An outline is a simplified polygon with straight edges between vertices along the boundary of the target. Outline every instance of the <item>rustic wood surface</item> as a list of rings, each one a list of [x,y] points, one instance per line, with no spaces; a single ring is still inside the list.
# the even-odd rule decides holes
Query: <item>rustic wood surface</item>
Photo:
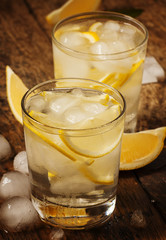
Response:
[[[6,162],[0,164],[0,176],[7,171],[12,169],[13,158],[19,151],[24,150],[23,128],[14,118],[9,108],[6,95],[5,72],[5,66],[8,65],[22,78],[27,87],[31,87],[37,83],[53,78],[53,65],[52,56],[51,33],[52,27],[47,24],[45,17],[49,12],[63,4],[66,0],[40,0],[36,1],[32,0],[0,0],[0,104],[0,133],[6,137],[12,146],[13,156]],[[84,231],[73,231],[65,230],[65,239],[73,240],[77,239],[82,240],[166,240],[166,146],[159,157],[151,164],[141,169],[133,171],[120,172],[116,210],[110,220],[104,225],[95,229]],[[166,46],[165,42],[166,36],[166,0],[118,0],[114,1],[108,0],[102,0],[101,10],[115,10],[132,14],[137,14],[136,18],[143,22],[149,30],[149,39],[147,55],[154,56],[166,72]],[[137,130],[143,130],[166,126],[166,78],[154,84],[147,84],[142,87]],[[42,240],[51,239],[50,234],[53,229],[45,225],[36,230],[17,233],[7,233],[0,229],[0,239],[8,240]]]

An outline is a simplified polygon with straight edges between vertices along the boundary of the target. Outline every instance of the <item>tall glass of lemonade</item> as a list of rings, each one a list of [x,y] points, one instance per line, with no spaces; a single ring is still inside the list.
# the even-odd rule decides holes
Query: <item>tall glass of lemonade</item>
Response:
[[[110,217],[113,212],[115,207],[121,148],[121,141],[124,125],[125,101],[121,94],[115,89],[97,81],[82,79],[58,79],[42,83],[29,90],[22,99],[23,118],[26,148],[30,173],[30,177],[32,192],[32,201],[42,220],[54,226],[71,229],[82,229],[89,228],[106,221]]]
[[[147,45],[148,33],[144,25],[135,19],[122,14],[111,12],[95,12],[91,13],[86,13],[75,15],[61,21],[54,27],[52,35],[54,68],[54,74],[55,78],[68,77],[80,77],[92,79],[108,84],[121,92],[125,98],[127,106],[126,109],[125,128],[125,132],[134,132],[136,128],[138,106],[142,80],[143,68]]]

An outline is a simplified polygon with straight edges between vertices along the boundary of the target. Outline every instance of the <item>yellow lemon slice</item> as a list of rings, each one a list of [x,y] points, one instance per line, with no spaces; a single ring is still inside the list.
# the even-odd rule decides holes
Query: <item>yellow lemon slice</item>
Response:
[[[136,72],[137,70],[141,65],[144,61],[142,58],[140,61],[134,64],[133,65],[129,72],[127,73],[111,73],[107,74],[99,80],[100,82],[105,83],[112,86],[114,88],[118,88],[124,85],[129,78],[130,78],[132,74]]]
[[[91,181],[97,184],[100,184],[109,185],[114,183],[114,176],[110,174],[106,175],[104,175],[98,174],[93,171],[87,167],[82,166],[80,169],[80,173],[81,171],[84,175],[85,176]]]
[[[7,99],[11,110],[16,119],[22,124],[22,118],[21,101],[23,96],[26,92],[28,89],[24,84],[20,78],[15,74],[9,66],[7,66],[6,69],[6,77],[7,95]]]
[[[34,127],[26,118],[24,120],[24,124],[29,130],[40,138],[48,144],[67,157],[71,160],[74,161],[78,161],[83,162],[88,165],[92,164],[94,160],[86,158],[83,156],[78,155],[77,153],[68,148],[66,144],[61,140],[60,136],[61,135],[48,133],[45,131],[40,130],[37,126],[36,127],[34,122]],[[36,111],[31,111],[30,114],[36,120],[44,123],[47,124],[45,116],[42,115],[46,115],[45,114],[34,112]],[[50,122],[47,123],[50,124]],[[43,119],[44,117],[44,121]]]
[[[90,43],[94,43],[99,40],[99,35],[98,37],[97,33],[93,32],[83,32],[81,33],[83,37],[84,37],[90,41]]]
[[[152,130],[143,131],[135,133],[125,134],[124,133],[122,140],[122,148],[120,164],[120,170],[127,170],[136,169],[144,166],[156,159],[157,157],[160,153],[163,148],[164,144],[164,140],[166,136],[166,127],[162,127]]]
[[[66,146],[74,152],[82,156],[84,156],[90,158],[97,158],[105,155],[112,151],[118,145],[121,138],[122,131],[122,127],[121,130],[118,126],[116,127],[115,125],[115,129],[110,131],[109,127],[106,128],[105,131],[100,134],[97,134],[92,136],[88,136],[88,132],[87,131],[87,136],[82,137],[68,136],[62,133],[60,136],[61,139]],[[118,104],[113,106],[105,111],[99,114],[93,118],[90,118],[83,121],[78,124],[79,129],[86,129],[95,127],[99,126],[105,123],[102,121],[111,121],[115,119],[119,116],[120,112],[120,107]]]
[[[58,9],[56,9],[50,13],[46,16],[46,19],[49,24],[54,24],[63,19],[74,14],[77,14],[82,12],[95,11],[99,6],[101,2],[101,0],[83,0],[85,1],[79,0],[68,0],[63,6]]]
[[[100,22],[96,22],[92,24],[89,28],[89,32],[97,32],[97,31],[103,24]]]

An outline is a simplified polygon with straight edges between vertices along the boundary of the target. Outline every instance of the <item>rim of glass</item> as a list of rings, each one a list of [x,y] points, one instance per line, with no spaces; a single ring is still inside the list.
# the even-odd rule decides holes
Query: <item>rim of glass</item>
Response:
[[[40,127],[44,127],[51,130],[63,130],[69,132],[73,132],[77,133],[80,132],[93,131],[97,129],[101,129],[109,126],[115,123],[125,114],[126,106],[126,102],[122,94],[116,89],[108,85],[94,80],[81,78],[60,78],[58,79],[54,79],[43,82],[36,85],[27,91],[24,95],[21,101],[21,105],[22,109],[23,112],[30,121],[36,124]],[[72,128],[58,127],[51,126],[47,124],[42,123],[29,115],[29,114],[25,107],[26,99],[27,101],[28,96],[36,90],[45,85],[47,85],[55,83],[59,81],[65,81],[63,80],[72,81],[70,80],[79,81],[77,80],[84,81],[88,81],[92,83],[100,85],[109,89],[112,91],[121,98],[123,104],[123,108],[120,114],[113,120],[100,125],[96,127],[88,128],[76,129]],[[77,87],[68,87],[71,88],[79,88]],[[64,87],[60,88],[63,89],[63,88]]]
[[[73,15],[62,20],[55,24],[52,31],[52,38],[54,43],[59,47],[63,49],[64,49],[70,53],[82,55],[83,57],[92,56],[96,59],[99,55],[101,58],[105,56],[107,60],[112,59],[121,59],[126,58],[126,55],[131,54],[135,51],[142,47],[147,42],[148,38],[148,31],[144,24],[142,23],[138,20],[134,18],[124,14],[110,11],[97,11],[95,12],[85,12],[78,14]],[[55,31],[61,27],[65,22],[67,23],[71,23],[70,21],[74,20],[74,19],[78,18],[78,20],[82,20],[88,18],[88,20],[90,19],[101,18],[105,19],[107,18],[119,20],[126,20],[123,22],[129,22],[133,25],[140,29],[141,29],[145,36],[143,40],[138,45],[131,49],[124,51],[115,53],[103,54],[98,54],[88,53],[72,49],[64,45],[57,40],[54,35]]]

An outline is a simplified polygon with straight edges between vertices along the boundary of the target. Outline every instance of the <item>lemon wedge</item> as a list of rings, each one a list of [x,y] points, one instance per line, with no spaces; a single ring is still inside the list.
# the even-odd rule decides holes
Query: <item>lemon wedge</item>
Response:
[[[85,1],[79,0],[69,0],[58,9],[56,9],[50,13],[46,16],[46,19],[49,24],[54,24],[63,19],[74,14],[77,14],[82,12],[86,12],[93,11],[97,10],[101,2],[101,0],[83,0]]]
[[[162,150],[164,145],[164,140],[166,136],[166,127],[163,127],[152,130],[148,130],[135,133],[125,134],[123,135],[122,142],[122,148],[120,164],[120,170],[130,170],[139,168],[144,166],[155,160]]]
[[[22,98],[28,89],[24,84],[21,79],[17,76],[9,66],[6,66],[6,77],[7,95],[7,99],[11,110],[13,114],[17,120],[18,121],[22,124],[22,117],[21,102]]]

